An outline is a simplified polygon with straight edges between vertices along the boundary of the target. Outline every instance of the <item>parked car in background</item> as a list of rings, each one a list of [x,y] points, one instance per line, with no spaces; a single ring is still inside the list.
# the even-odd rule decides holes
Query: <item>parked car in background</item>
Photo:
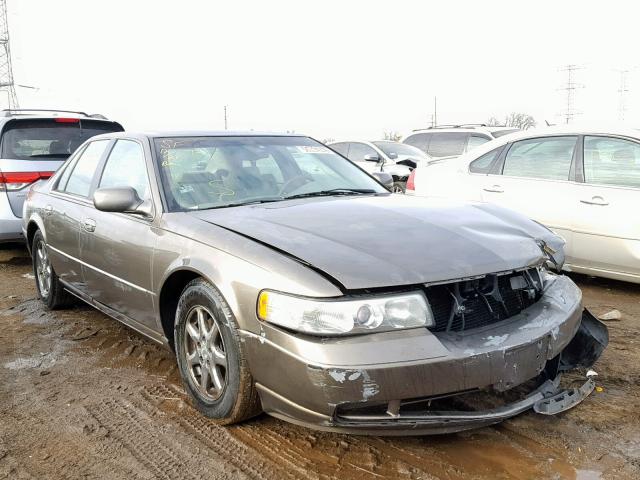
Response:
[[[124,130],[119,123],[108,120],[100,114],[90,115],[80,112],[74,112],[55,110],[3,110],[0,114],[0,242],[23,241],[21,226],[23,203],[29,188],[33,183],[50,177],[76,149],[80,145],[87,139],[99,134]]]
[[[470,151],[474,148],[494,139],[518,131],[518,128],[506,127],[494,127],[483,124],[462,124],[458,125],[442,125],[416,130],[402,138],[402,142],[420,149],[431,157],[437,158],[444,157],[454,157]]]
[[[72,294],[156,341],[173,347],[186,391],[199,411],[223,424],[238,422],[263,410],[276,417],[321,429],[364,434],[418,434],[451,432],[492,424],[532,408],[539,413],[552,414],[578,405],[596,386],[590,378],[578,390],[559,387],[561,371],[592,366],[607,344],[607,329],[583,309],[581,292],[570,279],[547,268],[551,262],[562,265],[562,240],[542,225],[497,206],[441,202],[394,195],[352,163],[315,140],[303,136],[224,132],[136,133],[125,132],[98,136],[84,144],[51,179],[30,189],[22,225],[31,249],[38,295],[49,309],[65,306]],[[522,384],[525,397],[503,396],[501,406],[476,411],[444,409],[437,399],[488,390],[501,392]]]
[[[412,169],[418,165],[429,161],[430,157],[417,148],[397,142],[385,141],[343,141],[327,144],[331,148],[347,158],[369,173],[383,171],[392,175],[394,182],[393,193],[404,193],[407,179]]]
[[[414,170],[408,192],[417,195],[433,197],[444,197],[489,202],[516,210],[549,227],[566,240],[566,270],[640,283],[640,225],[636,208],[640,203],[640,131],[635,129],[587,128],[568,126],[512,134],[486,144],[452,162]]]

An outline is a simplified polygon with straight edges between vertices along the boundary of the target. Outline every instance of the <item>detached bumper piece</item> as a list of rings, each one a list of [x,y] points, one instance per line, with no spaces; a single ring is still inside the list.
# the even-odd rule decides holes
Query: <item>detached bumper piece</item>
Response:
[[[608,343],[608,332],[606,326],[584,309],[581,325],[574,338],[557,358],[549,362],[543,374],[550,378],[521,400],[502,406],[485,410],[469,411],[411,411],[405,413],[402,411],[417,401],[393,401],[389,403],[385,414],[375,413],[366,413],[358,414],[356,410],[341,410],[339,406],[333,425],[339,430],[362,434],[391,435],[444,434],[473,429],[498,423],[530,409],[542,415],[553,415],[567,410],[581,403],[595,389],[594,372],[590,370],[584,384],[578,388],[560,389],[561,372],[577,368],[590,368],[599,357]],[[418,402],[429,404],[430,399],[423,399]],[[460,392],[460,396],[470,392]]]

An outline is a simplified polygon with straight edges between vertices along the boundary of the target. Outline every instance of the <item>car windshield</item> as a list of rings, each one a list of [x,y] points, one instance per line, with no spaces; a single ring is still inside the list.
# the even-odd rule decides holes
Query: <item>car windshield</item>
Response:
[[[42,119],[32,120],[23,119],[11,121],[6,125],[2,138],[2,158],[25,160],[62,160],[67,158],[86,140],[97,135],[117,131],[122,131],[122,127],[118,123],[95,120],[71,119],[56,118],[58,119]]]
[[[426,154],[419,149],[410,145],[395,142],[387,141],[374,141],[373,144],[385,153],[388,157],[393,158],[396,156],[406,156],[422,158],[426,158]]]
[[[328,195],[347,195],[389,193],[386,189],[364,172],[320,143],[306,137],[266,136],[205,137],[184,137],[156,138],[154,142],[167,206],[170,211],[195,210],[226,207],[258,202],[279,201],[297,197]]]

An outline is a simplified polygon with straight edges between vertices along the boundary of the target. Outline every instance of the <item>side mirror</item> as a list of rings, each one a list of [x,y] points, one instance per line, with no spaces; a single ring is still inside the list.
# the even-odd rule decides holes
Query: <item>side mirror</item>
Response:
[[[391,191],[392,188],[394,183],[392,175],[386,172],[373,172],[372,175],[377,180],[386,188]]]
[[[368,154],[364,156],[364,160],[367,161],[375,162],[379,162],[380,158],[379,155],[375,154]]]
[[[98,189],[94,192],[93,201],[95,208],[101,211],[109,212],[132,213],[138,213],[147,216],[151,215],[150,209],[145,204],[139,197],[135,189],[131,187],[110,187],[108,188],[102,188]]]
[[[398,158],[398,157],[397,153],[393,152],[389,152],[388,156],[390,159],[394,159]]]

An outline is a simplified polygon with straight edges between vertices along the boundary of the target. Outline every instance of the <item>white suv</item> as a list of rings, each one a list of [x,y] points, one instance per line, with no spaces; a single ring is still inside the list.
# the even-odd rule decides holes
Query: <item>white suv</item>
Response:
[[[469,151],[476,147],[501,136],[519,131],[515,128],[500,126],[491,127],[484,124],[462,124],[458,125],[442,125],[413,131],[402,139],[402,143],[417,147],[431,157],[454,157]]]

